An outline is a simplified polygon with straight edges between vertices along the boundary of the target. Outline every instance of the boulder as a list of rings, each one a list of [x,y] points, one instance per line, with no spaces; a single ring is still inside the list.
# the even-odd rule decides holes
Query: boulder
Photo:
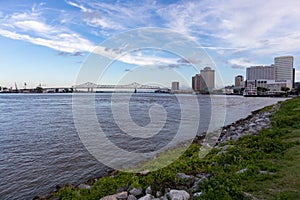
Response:
[[[150,194],[146,194],[146,195],[138,199],[141,200],[152,200],[154,197]]]
[[[117,194],[106,196],[101,198],[100,200],[126,200],[128,196],[126,195],[128,195],[127,192],[122,192]]]
[[[128,196],[128,193],[126,192],[120,192],[122,193],[118,193],[116,198],[118,199],[116,200],[127,200]]]
[[[128,200],[137,200],[137,198],[133,195],[129,195],[127,199]]]
[[[146,194],[152,194],[152,191],[150,186],[148,186],[145,191]]]
[[[187,175],[183,173],[177,173],[177,175],[176,176],[180,179],[184,180],[185,184],[190,185],[192,185],[195,181],[195,177],[190,175]]]
[[[188,200],[190,197],[189,193],[188,193],[184,190],[171,190],[169,193],[171,200]]]
[[[129,193],[134,196],[136,197],[140,197],[141,196],[143,191],[142,192],[142,188],[134,188],[130,190]]]

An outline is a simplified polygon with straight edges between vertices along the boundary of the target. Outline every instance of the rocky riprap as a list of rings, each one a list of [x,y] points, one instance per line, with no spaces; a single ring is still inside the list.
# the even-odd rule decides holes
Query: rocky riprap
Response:
[[[174,189],[168,188],[162,188],[162,191],[157,191],[154,195],[150,186],[144,190],[141,188],[134,188],[128,191],[127,188],[120,188],[117,192],[117,194],[115,194],[103,197],[99,200],[169,200],[187,200],[191,197],[198,197],[202,195],[202,191],[198,191],[198,185],[203,183],[208,180],[213,175],[209,174],[205,174],[189,175],[182,173],[178,173],[177,178],[181,180],[185,184],[179,185]],[[217,136],[212,134],[216,142],[214,142],[214,148],[220,149],[219,154],[225,153],[227,149],[231,146],[224,144],[231,140],[237,140],[241,137],[245,135],[257,135],[261,129],[266,129],[271,127],[271,123],[270,118],[280,107],[280,103],[278,103],[267,111],[258,110],[252,112],[252,114],[245,118],[237,121],[229,125],[223,127],[218,132]],[[206,139],[207,139],[205,134],[198,136],[194,139],[193,143],[204,144]],[[80,184],[77,188],[91,189],[90,184]],[[245,168],[236,172],[238,174],[246,172],[248,168]],[[263,171],[259,171],[259,174],[265,174],[270,172]],[[245,196],[249,197],[252,195],[245,192]],[[146,173],[141,175],[147,175],[149,172]],[[39,197],[35,199],[44,199]],[[114,173],[118,173],[115,170]]]
[[[166,193],[162,197],[162,191],[157,192],[156,195],[151,194],[149,187],[144,191],[140,188],[135,188],[127,192],[128,191],[114,195],[104,197],[100,200],[119,200],[123,199],[124,195],[130,200],[137,200],[135,199],[144,200],[165,200],[169,199],[174,200],[188,200],[191,196],[195,197],[199,197],[203,193],[198,191],[198,185],[203,183],[204,181],[208,181],[212,174],[205,174],[189,175],[182,173],[178,173],[177,177],[185,182],[184,186],[180,185],[175,189],[166,188],[164,189]],[[219,153],[225,153],[227,148],[231,145],[222,145],[231,140],[237,140],[241,137],[245,135],[257,135],[261,129],[266,129],[271,127],[271,123],[270,118],[280,107],[280,102],[271,108],[267,111],[258,110],[252,112],[252,114],[245,118],[237,121],[229,125],[223,127],[219,132],[220,135],[216,138],[216,142],[214,148],[220,149]],[[194,143],[204,144],[202,143],[205,142],[205,135],[195,137]],[[245,168],[235,173],[243,173],[247,171],[247,168]],[[261,174],[267,173],[269,172],[261,171],[258,173]],[[246,196],[250,194],[245,194]]]
[[[106,196],[100,199],[101,200],[166,200],[170,199],[175,200],[187,200],[190,198],[190,194],[184,190],[167,189],[168,191],[162,197],[162,193],[158,191],[154,197],[151,193],[147,193],[147,192],[151,192],[151,188],[149,187],[144,191],[140,188],[133,188],[132,190],[128,191],[124,191],[117,194]],[[141,194],[145,194],[143,195],[141,197]],[[138,193],[135,192],[139,191],[138,192]]]

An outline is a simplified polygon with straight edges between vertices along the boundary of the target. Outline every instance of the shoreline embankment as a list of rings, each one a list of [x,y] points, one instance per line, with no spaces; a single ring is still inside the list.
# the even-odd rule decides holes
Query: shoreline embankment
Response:
[[[103,197],[100,199],[106,200],[114,199],[133,200],[138,199],[145,200],[149,200],[157,198],[162,199],[166,198],[175,199],[188,199],[192,197],[197,197],[202,195],[202,192],[197,191],[198,185],[202,182],[208,181],[212,174],[210,173],[187,174],[184,170],[177,173],[175,179],[184,180],[184,186],[177,185],[176,188],[167,187],[162,189],[162,191],[153,190],[153,186],[143,187],[126,187],[117,189],[115,194]],[[258,110],[253,111],[250,115],[245,118],[241,119],[223,127],[219,130],[221,131],[214,147],[219,153],[224,153],[230,145],[226,145],[227,142],[233,141],[237,141],[245,135],[250,135],[257,136],[262,129],[268,129],[272,127],[270,117],[280,109],[281,102]],[[78,185],[73,185],[57,186],[56,191],[46,196],[37,196],[33,199],[54,199],[60,191],[65,188],[69,188],[69,190],[80,191],[84,190],[89,191],[93,190],[93,185],[102,179],[116,177],[119,172],[115,170],[110,170],[106,176],[92,179],[85,183],[82,183]],[[206,135],[201,135],[196,137],[192,143],[201,146],[205,141]],[[137,174],[136,177],[146,177],[150,172],[146,172],[143,174]],[[261,173],[265,173],[262,170]]]

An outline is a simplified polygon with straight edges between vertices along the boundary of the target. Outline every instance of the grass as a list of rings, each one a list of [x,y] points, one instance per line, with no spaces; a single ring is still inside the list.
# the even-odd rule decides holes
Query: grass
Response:
[[[300,98],[298,97],[281,103],[281,108],[271,117],[272,128],[262,130],[258,136],[245,136],[236,141],[229,141],[230,146],[225,153],[219,153],[221,149],[214,149],[203,158],[199,158],[199,145],[193,143],[182,156],[174,162],[166,167],[143,176],[136,174],[120,172],[113,176],[109,176],[101,178],[93,184],[91,189],[80,189],[72,187],[65,187],[54,194],[53,198],[58,197],[61,199],[98,199],[104,196],[116,193],[118,189],[123,188],[130,189],[134,187],[138,187],[144,189],[150,185],[154,194],[158,191],[164,192],[164,188],[185,189],[190,188],[190,184],[180,179],[175,175],[179,172],[194,175],[201,173],[212,174],[211,178],[203,183],[198,185],[198,191],[204,193],[199,197],[192,197],[195,199],[250,199],[254,198],[263,199],[300,199]],[[155,159],[143,164],[144,169],[151,169],[152,166],[158,167],[162,161],[172,158],[173,153],[178,153],[183,149],[176,149],[162,154]],[[238,171],[247,168],[244,173],[235,173]],[[269,107],[261,111],[271,110]]]

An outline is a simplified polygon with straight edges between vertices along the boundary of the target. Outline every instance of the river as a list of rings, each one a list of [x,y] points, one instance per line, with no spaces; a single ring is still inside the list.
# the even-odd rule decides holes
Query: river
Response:
[[[84,182],[91,178],[98,177],[104,175],[107,167],[92,156],[80,140],[73,117],[74,110],[72,94],[0,94],[0,199],[31,199],[37,195],[44,195],[54,190],[56,185],[69,183],[76,184]],[[258,98],[235,96],[215,96],[213,101],[207,96],[197,95],[201,119],[184,117],[180,109],[185,109],[189,112],[198,108],[192,103],[195,95],[180,95],[181,101],[174,95],[167,94],[139,93],[133,95],[130,99],[129,103],[125,101],[126,97],[121,94],[116,96],[114,104],[119,110],[128,104],[131,118],[139,127],[145,127],[156,119],[155,113],[149,114],[152,105],[160,105],[165,111],[166,120],[158,134],[150,138],[127,137],[114,120],[111,108],[112,102],[111,93],[96,93],[95,98],[95,110],[97,119],[106,135],[113,143],[128,151],[143,152],[153,151],[167,144],[179,128],[179,124],[183,121],[187,123],[192,122],[196,119],[200,122],[196,132],[200,134],[208,129],[214,122],[211,118],[211,107],[216,106],[221,116],[225,115],[225,124],[229,124],[248,115],[253,111],[285,99],[279,98]],[[126,122],[123,127],[128,130],[132,126],[126,127]],[[79,94],[84,97],[91,94]]]

